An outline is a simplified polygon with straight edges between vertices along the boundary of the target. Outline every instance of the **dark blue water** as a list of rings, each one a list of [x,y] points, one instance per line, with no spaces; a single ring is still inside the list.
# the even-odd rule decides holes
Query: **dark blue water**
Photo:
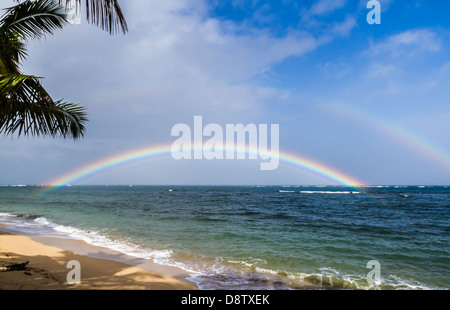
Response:
[[[178,186],[73,186],[50,192],[44,187],[0,187],[0,220],[26,233],[43,233],[65,235],[84,240],[90,243],[109,247],[131,255],[153,259],[157,262],[186,269],[193,275],[191,279],[204,289],[296,289],[307,285],[314,288],[408,289],[450,289],[449,257],[450,223],[450,188],[444,186],[370,187],[351,189],[341,187],[291,186],[248,187]],[[366,264],[374,259],[380,263],[380,282],[369,284],[366,277],[371,270]]]

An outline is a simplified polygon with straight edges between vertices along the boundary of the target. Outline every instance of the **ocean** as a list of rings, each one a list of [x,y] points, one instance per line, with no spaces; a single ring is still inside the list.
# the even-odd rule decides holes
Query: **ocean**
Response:
[[[10,229],[26,234],[42,234],[79,239],[91,244],[110,248],[132,256],[153,259],[156,263],[182,268],[190,274],[189,279],[205,290],[300,289],[305,287],[315,289],[449,289],[450,191],[449,186],[378,186],[355,188],[335,186],[73,186],[56,189],[39,186],[0,186],[0,222],[9,225]],[[371,261],[377,261],[379,265],[377,282],[373,283],[373,266],[367,264]]]

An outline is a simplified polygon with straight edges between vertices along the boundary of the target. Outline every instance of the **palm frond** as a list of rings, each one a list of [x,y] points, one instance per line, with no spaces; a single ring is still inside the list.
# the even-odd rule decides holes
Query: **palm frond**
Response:
[[[52,0],[47,0],[31,1],[27,0],[18,4],[18,5],[6,9],[0,25],[0,32],[7,33],[13,33],[25,40],[41,37],[48,34],[53,34],[55,30],[61,29],[64,25],[68,23],[65,11],[58,3]]]
[[[17,72],[20,61],[26,58],[27,54],[25,46],[25,43],[19,40],[18,36],[13,33],[6,34],[0,32],[0,74],[3,74],[7,72]]]
[[[111,34],[119,32],[120,30],[125,34],[128,30],[128,26],[120,6],[118,0],[86,0],[86,17],[88,22],[96,25],[107,31]]]
[[[21,87],[22,87],[26,80],[34,78],[36,79],[39,77],[29,75],[19,74],[2,74],[4,75],[0,75],[0,98],[1,98],[9,94],[14,93]]]
[[[114,34],[120,32],[120,31],[124,33],[128,32],[128,26],[122,10],[118,0],[85,0],[86,19],[89,23],[93,24],[110,33],[110,34]],[[68,8],[71,2],[71,1],[75,1],[81,4],[81,0],[62,0],[58,0],[59,5]],[[24,0],[14,0],[17,2],[21,2]]]
[[[74,104],[63,102],[62,100],[54,102],[50,96],[41,85],[37,78],[33,76],[9,74],[0,76],[0,131],[7,135],[11,135],[15,133],[19,135],[30,135],[34,136],[45,135],[66,137],[70,136],[76,139],[84,135],[85,127],[84,125],[87,121],[86,113],[84,108]]]

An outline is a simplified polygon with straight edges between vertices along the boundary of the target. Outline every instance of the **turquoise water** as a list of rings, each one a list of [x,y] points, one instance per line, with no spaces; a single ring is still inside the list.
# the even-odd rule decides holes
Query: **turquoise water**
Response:
[[[0,190],[0,222],[8,223],[21,232],[52,234],[80,239],[92,244],[106,246],[134,256],[153,259],[158,263],[180,267],[188,271],[201,289],[297,289],[304,281],[316,288],[405,289],[450,289],[449,267],[450,213],[450,188],[443,186],[399,186],[367,187],[356,190],[341,187],[293,186],[243,187],[179,186],[74,186],[47,193],[45,187],[25,186],[21,187],[3,186]],[[380,264],[381,283],[368,285],[366,262],[376,259]]]

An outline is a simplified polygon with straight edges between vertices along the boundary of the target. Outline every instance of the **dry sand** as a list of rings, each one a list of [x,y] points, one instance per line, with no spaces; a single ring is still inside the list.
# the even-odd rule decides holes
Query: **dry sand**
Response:
[[[7,290],[71,290],[75,289],[90,290],[190,290],[198,288],[186,280],[184,272],[175,268],[161,266],[150,261],[141,259],[130,260],[130,264],[118,261],[124,254],[115,253],[102,248],[90,246],[76,240],[71,240],[36,238],[32,236],[19,235],[0,231],[0,289]],[[67,268],[67,263],[72,260],[77,260],[81,266],[81,284],[67,284],[67,275],[72,270]],[[68,248],[76,249],[75,253],[66,249]],[[54,246],[63,244],[66,246]],[[10,270],[15,268],[20,270]]]

